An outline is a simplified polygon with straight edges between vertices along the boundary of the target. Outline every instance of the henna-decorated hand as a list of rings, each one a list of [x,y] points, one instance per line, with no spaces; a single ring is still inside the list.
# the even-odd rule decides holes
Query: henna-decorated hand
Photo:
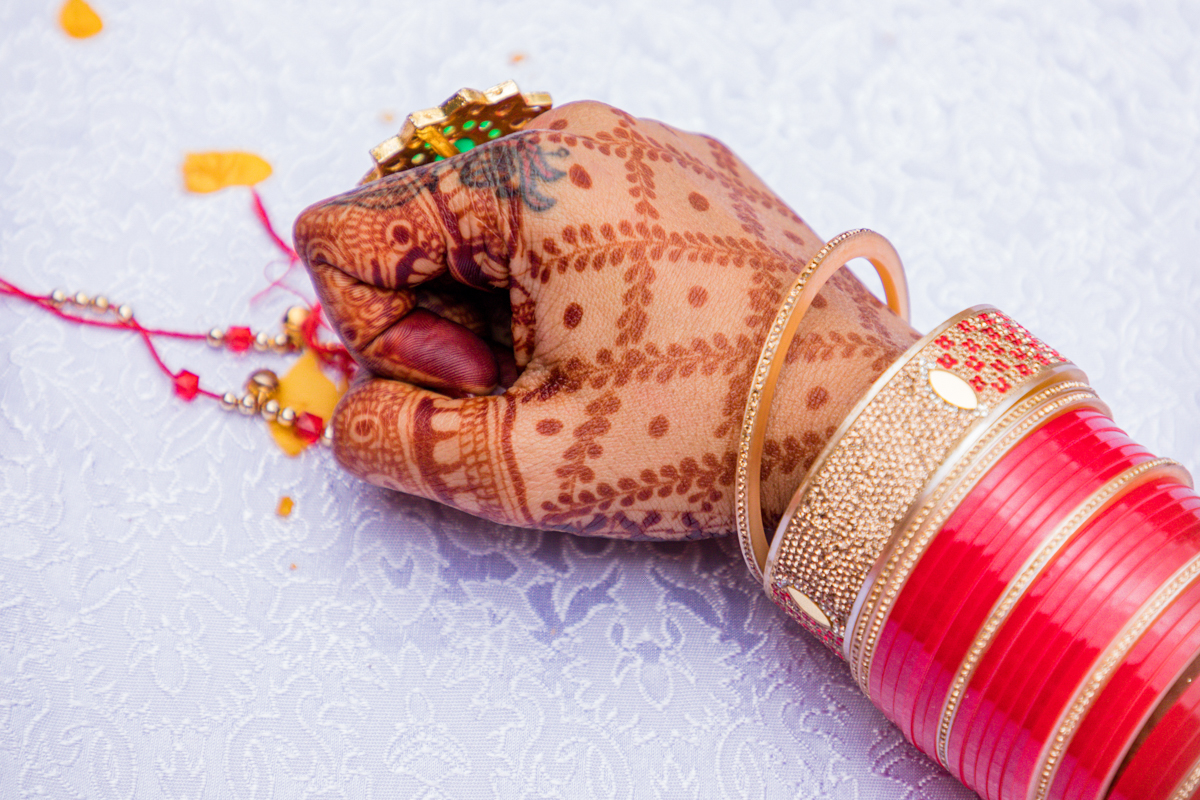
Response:
[[[334,326],[366,373],[341,401],[335,419],[335,455],[348,470],[378,485],[434,499],[501,523],[625,538],[691,538],[732,532],[734,456],[751,370],[783,292],[822,240],[721,143],[593,103],[576,103],[545,113],[518,133],[445,161],[391,176],[307,208],[295,225],[296,244]],[[777,394],[764,459],[764,508],[776,516],[827,439],[868,384],[917,337],[844,270],[823,291],[801,325]]]

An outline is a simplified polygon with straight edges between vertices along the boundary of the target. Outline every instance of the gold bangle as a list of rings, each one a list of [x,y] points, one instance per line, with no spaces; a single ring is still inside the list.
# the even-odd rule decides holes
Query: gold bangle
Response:
[[[801,320],[822,287],[837,270],[852,259],[862,257],[870,262],[880,276],[890,309],[907,322],[909,314],[908,294],[902,264],[894,248],[883,236],[866,229],[856,229],[841,234],[824,245],[800,273],[787,293],[764,342],[754,373],[742,424],[735,475],[735,503],[737,527],[742,553],[751,573],[761,581],[769,547],[763,528],[761,510],[761,462],[769,414],[759,412],[770,409],[776,382],[784,364],[784,357]]]
[[[948,743],[963,695],[978,665],[1011,612],[1043,571],[1091,519],[1128,492],[1150,480],[1167,475],[1186,485],[1191,485],[1191,477],[1181,465],[1169,458],[1159,458],[1141,463],[1122,472],[1108,481],[1072,510],[1042,542],[1018,570],[994,605],[959,666],[944,702],[938,729],[936,749],[940,763],[948,764]]]
[[[893,535],[896,526],[943,467],[957,462],[974,441],[1029,395],[1051,384],[1075,379],[1081,387],[1086,376],[998,310],[982,305],[951,318],[914,345],[874,383],[841,425],[798,488],[782,520],[770,551],[763,587],[808,627],[839,652],[860,590]]]

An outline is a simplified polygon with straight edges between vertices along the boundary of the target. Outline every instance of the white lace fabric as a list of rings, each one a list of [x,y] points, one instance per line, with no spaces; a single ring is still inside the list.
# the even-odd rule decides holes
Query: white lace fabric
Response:
[[[0,797],[70,798],[724,798],[965,798],[971,794],[910,746],[855,688],[845,668],[776,610],[746,574],[731,539],[673,546],[619,543],[499,528],[434,505],[374,489],[340,473],[326,451],[286,459],[258,424],[204,401],[181,402],[134,336],[70,326],[20,302],[0,297]],[[995,303],[1085,368],[1125,429],[1155,452],[1200,468],[1200,263],[1200,17],[1193,4],[984,3],[721,3],[507,4],[271,3],[255,0],[152,4],[94,0],[106,29],[89,41],[65,37],[50,6],[12,2],[0,8],[0,275],[31,291],[84,290],[131,304],[145,325],[201,331],[230,323],[272,328],[292,298],[281,292],[249,302],[282,268],[240,189],[200,197],[184,193],[179,170],[185,151],[243,149],[265,156],[276,172],[259,188],[281,231],[306,204],[350,187],[370,164],[366,151],[393,132],[404,112],[438,102],[463,85],[483,88],[510,77],[561,102],[589,97],[724,139],[824,235],[866,225],[892,238],[909,268],[917,327],[926,328],[975,302]],[[286,363],[253,351],[239,358],[171,341],[162,356],[216,390],[237,389],[252,368]],[[288,519],[274,513],[283,495],[297,503]]]

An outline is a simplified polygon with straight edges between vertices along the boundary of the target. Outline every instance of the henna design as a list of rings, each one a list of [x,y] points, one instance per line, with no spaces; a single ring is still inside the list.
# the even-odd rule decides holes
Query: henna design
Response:
[[[706,339],[697,337],[686,345],[672,343],[663,348],[653,343],[622,350],[617,356],[609,348],[602,348],[590,362],[574,356],[552,371],[544,382],[524,397],[522,401],[546,400],[560,393],[574,393],[586,387],[596,390],[622,387],[630,383],[645,383],[653,380],[661,385],[677,378],[688,378],[695,374],[709,376],[719,373],[727,375],[742,368],[744,358],[757,352],[755,343],[746,335],[740,333],[732,340],[719,332]]]
[[[636,530],[639,538],[644,537],[646,529],[653,528],[669,516],[677,518],[682,525],[695,533],[711,534],[725,531],[726,519],[721,520],[721,529],[708,528],[693,511],[664,513],[658,510],[641,511],[642,519],[636,522],[629,518],[635,504],[650,501],[654,496],[664,500],[676,496],[685,496],[686,502],[706,517],[714,512],[715,506],[725,496],[721,487],[732,486],[736,457],[732,450],[719,457],[712,453],[706,453],[698,460],[690,457],[682,459],[678,464],[665,464],[657,469],[646,468],[636,477],[622,477],[613,483],[601,482],[593,488],[559,495],[558,502],[544,501],[540,509],[547,513],[542,521],[554,529],[583,532],[612,523],[617,517],[612,512],[619,514],[619,524],[628,530]]]
[[[617,112],[615,127],[586,137],[567,134],[567,120],[555,120],[547,130],[525,132],[424,170],[392,177],[329,205],[386,212],[366,221],[344,213],[329,220],[341,237],[335,244],[354,250],[358,268],[335,287],[341,305],[355,310],[338,324],[357,341],[368,340],[373,326],[359,318],[369,304],[375,318],[405,316],[408,288],[429,281],[432,261],[448,266],[457,282],[479,288],[508,288],[510,343],[518,365],[530,364],[540,311],[547,357],[504,397],[467,400],[452,418],[444,401],[425,394],[410,404],[402,440],[387,432],[388,422],[353,424],[363,436],[391,436],[404,464],[372,472],[385,481],[502,522],[524,521],[540,528],[644,538],[726,534],[735,455],[731,445],[759,348],[786,286],[818,242],[798,218],[722,145],[709,140],[707,150]],[[819,363],[851,358],[876,367],[898,354],[898,326],[889,326],[879,303],[849,275],[834,278],[840,295],[830,295],[838,322],[793,344],[787,359]],[[819,427],[842,401],[822,385],[807,385],[788,407],[814,412],[818,427],[765,442],[763,475],[778,480],[810,467],[834,429]],[[676,399],[692,385],[715,386],[718,395],[704,398],[704,407],[719,413],[712,429],[694,433],[694,415],[633,414],[628,384],[669,384]],[[623,214],[591,219],[569,211],[528,224],[522,215],[546,211],[570,198],[560,192],[607,190],[624,173]],[[675,342],[649,341],[656,297],[666,280],[670,293],[657,296],[679,314],[702,307],[716,314],[714,328],[694,327]],[[625,475],[610,443],[618,422],[655,452],[676,452],[664,463]],[[579,274],[609,269],[622,284],[621,309],[611,296],[597,306]],[[521,411],[525,466],[540,463],[531,491],[532,513],[512,438]],[[463,317],[472,331],[487,337],[496,319]],[[558,275],[577,281],[557,284],[551,305],[540,287]],[[703,272],[717,269],[746,271],[708,284]],[[579,335],[603,334],[590,359]],[[591,153],[582,161],[565,160],[577,146]],[[562,402],[535,415],[537,404],[556,398]],[[355,282],[370,291],[354,306]],[[707,230],[670,229],[681,222]],[[619,158],[605,166],[595,155]],[[710,291],[723,308],[709,305]],[[829,305],[818,296],[814,309]]]
[[[620,219],[616,224],[604,223],[595,228],[589,224],[564,226],[558,238],[546,236],[542,242],[542,254],[534,259],[536,266],[530,269],[541,282],[547,282],[551,273],[564,274],[571,270],[583,272],[589,269],[600,270],[608,266],[619,266],[627,260],[646,259],[656,261],[665,259],[673,264],[685,257],[690,262],[740,268],[750,266],[774,273],[795,273],[804,264],[789,254],[747,239],[720,235],[711,236],[699,231],[666,231],[660,226]]]
[[[903,350],[871,334],[863,335],[853,332],[828,331],[823,334],[815,332],[811,332],[801,338],[794,340],[785,356],[785,363],[791,363],[799,359],[809,363],[837,359],[845,360],[855,358],[872,360],[871,369],[878,372],[897,359]]]
[[[577,483],[591,483],[595,478],[594,470],[587,465],[587,461],[596,459],[603,455],[604,450],[597,440],[611,429],[611,422],[608,418],[620,409],[621,401],[616,395],[610,392],[589,403],[584,409],[589,418],[573,430],[574,441],[563,454],[563,463],[555,471],[555,475],[563,480],[560,484],[560,502],[569,502],[570,495]]]
[[[570,180],[575,187],[585,190],[590,189],[592,185],[592,181],[590,175],[582,165],[575,163],[570,168],[568,172]]]
[[[512,446],[517,404],[511,399],[475,398],[456,402],[384,381],[377,381],[352,389],[343,408],[335,418],[340,459],[348,448],[358,456],[345,464],[358,475],[387,488],[417,494],[493,520],[519,524],[536,523],[528,507],[525,485]]]
[[[823,386],[818,385],[811,388],[807,393],[805,402],[806,406],[809,410],[817,410],[824,406],[828,401],[830,396],[828,390]]]
[[[467,157],[458,168],[459,181],[465,186],[475,189],[492,189],[503,199],[519,199],[532,211],[545,211],[555,205],[555,199],[543,193],[542,185],[559,180],[567,174],[551,165],[546,157],[567,158],[571,152],[565,147],[550,151],[543,150],[535,133],[530,135],[513,137],[506,147],[482,147],[468,152]],[[478,153],[473,159],[468,156]]]
[[[563,321],[564,326],[569,330],[576,328],[582,320],[583,314],[583,308],[577,303],[573,302],[567,306],[564,312]]]
[[[786,475],[790,475],[798,471],[807,472],[824,448],[833,431],[829,430],[825,435],[811,430],[803,433],[799,438],[794,435],[788,435],[781,441],[770,439],[764,443],[762,474],[762,480],[766,480],[777,470]]]
[[[865,329],[872,332],[886,342],[889,350],[896,352],[888,361],[893,361],[914,341],[898,341],[892,329],[883,322],[884,305],[851,274],[843,270],[831,277],[831,283],[835,281],[838,289],[848,295],[857,308],[859,324]]]

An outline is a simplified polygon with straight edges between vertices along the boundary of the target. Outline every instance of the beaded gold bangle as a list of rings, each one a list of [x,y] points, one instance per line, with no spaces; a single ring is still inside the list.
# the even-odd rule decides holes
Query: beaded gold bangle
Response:
[[[872,264],[882,281],[889,308],[907,322],[909,312],[907,288],[900,258],[887,239],[868,229],[856,229],[841,234],[824,245],[799,274],[787,293],[764,342],[754,373],[742,424],[735,475],[735,504],[737,528],[743,556],[751,573],[761,581],[769,544],[763,529],[761,509],[761,464],[769,411],[773,397],[775,384],[783,367],[785,355],[801,320],[822,287],[838,269],[854,258],[865,258]]]
[[[923,493],[964,457],[989,429],[1008,426],[1061,392],[1086,386],[1084,374],[997,309],[980,305],[950,319],[914,345],[880,377],[843,422],[800,485],[782,519],[769,553],[763,587],[783,608],[837,652],[843,652],[847,629],[863,586],[894,535],[894,531]],[[1032,405],[1021,403],[1034,394]]]

